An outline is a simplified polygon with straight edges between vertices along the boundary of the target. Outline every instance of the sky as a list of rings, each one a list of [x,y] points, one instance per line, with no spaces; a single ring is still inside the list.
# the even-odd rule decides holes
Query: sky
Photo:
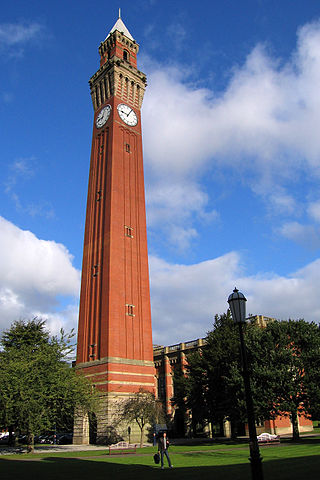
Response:
[[[52,334],[77,327],[80,280],[93,116],[88,80],[99,68],[98,48],[117,20],[119,6],[123,21],[139,45],[138,66],[147,76],[148,84],[142,109],[142,118],[153,333],[154,344],[169,345],[202,337],[212,328],[214,315],[226,312],[228,296],[236,286],[247,298],[247,314],[260,314],[280,319],[301,318],[319,323],[320,317],[320,5],[319,0],[201,0],[197,2],[160,0],[115,1],[99,2],[95,0],[35,1],[12,0],[1,7],[0,26],[0,330],[7,329],[15,319],[44,318]]]

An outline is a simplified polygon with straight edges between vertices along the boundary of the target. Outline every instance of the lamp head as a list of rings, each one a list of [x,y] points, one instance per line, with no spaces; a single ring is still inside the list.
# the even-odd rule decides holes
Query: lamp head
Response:
[[[229,305],[234,323],[245,323],[246,313],[246,305],[245,303],[247,300],[244,295],[235,288],[233,291],[233,293],[229,295],[228,300]]]

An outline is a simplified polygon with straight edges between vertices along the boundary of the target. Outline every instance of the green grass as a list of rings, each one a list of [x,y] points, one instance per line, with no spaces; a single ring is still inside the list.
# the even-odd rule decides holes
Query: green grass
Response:
[[[204,480],[246,480],[251,479],[248,446],[240,443],[216,443],[205,445],[192,445],[171,447],[170,454],[174,468],[161,471],[159,467],[153,464],[153,458],[154,448],[142,449],[137,450],[138,455],[110,456],[103,451],[94,451],[25,455],[13,455],[0,457],[0,470],[2,478],[13,478],[27,480],[37,478],[44,478],[48,480],[57,480],[66,478],[70,480],[86,480],[90,478],[97,480],[148,480],[152,479],[157,480],[164,476],[168,479],[183,480],[199,479]],[[297,480],[307,476],[309,480],[318,479],[320,470],[320,438],[306,438],[297,443],[288,442],[275,446],[261,447],[265,480]]]

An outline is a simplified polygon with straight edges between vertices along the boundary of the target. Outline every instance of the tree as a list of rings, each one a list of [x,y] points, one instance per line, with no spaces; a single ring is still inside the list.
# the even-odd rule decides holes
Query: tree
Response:
[[[319,414],[320,394],[320,331],[318,325],[301,320],[275,321],[269,322],[264,329],[254,323],[246,324],[244,330],[245,340],[248,356],[251,386],[255,412],[255,418],[262,421],[279,416],[289,416],[293,427],[293,438],[297,439],[299,435],[297,417],[303,415]],[[237,424],[246,422],[246,414],[238,333],[233,323],[229,311],[227,314],[216,316],[212,332],[208,332],[205,345],[202,351],[188,356],[189,367],[186,388],[187,404],[192,411],[193,423],[199,423],[204,420],[222,425],[224,418],[230,420],[234,437]]]
[[[219,424],[222,431],[224,419],[230,420],[232,428],[232,435],[235,435],[237,424],[245,419],[245,409],[243,385],[241,376],[239,342],[229,310],[226,314],[215,316],[213,330],[207,334],[205,347],[201,351],[188,356],[188,364],[187,399],[189,407],[192,411],[193,423],[193,430],[196,423],[200,423],[206,420],[212,424]]]
[[[266,401],[260,401],[261,414],[266,418],[274,417],[278,415],[287,416],[291,419],[294,440],[299,439],[298,416],[311,414],[315,412],[320,400],[320,335],[319,328],[315,323],[311,323],[301,320],[275,321],[271,322],[263,329],[252,330],[247,337],[247,342],[252,368],[252,377],[256,385],[255,390],[256,399],[265,397]]]
[[[173,371],[173,396],[171,400],[172,405],[175,406],[174,419],[174,426],[175,434],[180,437],[185,437],[185,432],[186,422],[188,417],[187,412],[186,394],[187,384],[187,380],[186,375],[183,369],[181,364],[175,364]]]
[[[71,343],[73,333],[66,336],[62,330],[59,337],[51,337],[45,329],[45,321],[34,319],[30,321],[20,321],[14,322],[10,329],[3,333],[0,340],[0,344],[3,349],[0,353],[0,403],[1,415],[0,420],[3,427],[20,432],[27,435],[28,451],[33,451],[34,435],[46,431],[62,427],[71,422],[76,407],[81,407],[86,410],[92,410],[96,402],[95,394],[89,381],[82,376],[77,374],[75,370],[71,368],[68,358],[73,350]]]
[[[129,423],[135,421],[140,429],[140,447],[143,447],[143,441],[144,429],[147,424],[160,423],[164,418],[161,402],[155,399],[155,397],[152,393],[141,388],[138,392],[133,394],[133,396],[124,401],[118,403],[118,416],[119,422],[127,421]]]

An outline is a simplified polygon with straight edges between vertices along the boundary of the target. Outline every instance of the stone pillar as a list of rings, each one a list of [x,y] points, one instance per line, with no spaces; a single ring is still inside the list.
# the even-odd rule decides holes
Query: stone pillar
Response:
[[[75,414],[74,420],[73,439],[73,444],[78,445],[88,445],[89,443],[89,423],[88,414],[83,412],[82,410],[78,409]]]
[[[172,414],[172,410],[171,399],[173,395],[173,382],[171,372],[171,367],[168,355],[167,356],[168,351],[168,347],[165,348],[164,363],[165,385],[165,398],[166,412],[169,416],[170,415]]]
[[[229,421],[224,421],[223,428],[224,426],[224,436],[227,438],[231,438],[231,422]]]

